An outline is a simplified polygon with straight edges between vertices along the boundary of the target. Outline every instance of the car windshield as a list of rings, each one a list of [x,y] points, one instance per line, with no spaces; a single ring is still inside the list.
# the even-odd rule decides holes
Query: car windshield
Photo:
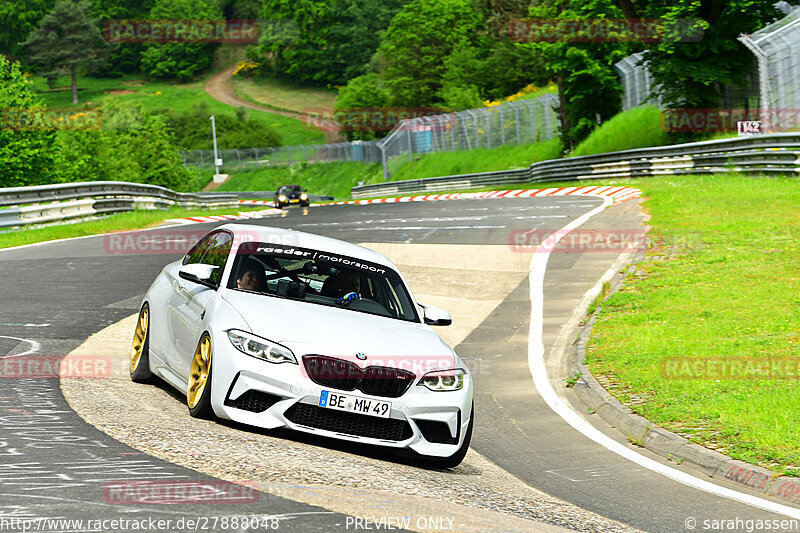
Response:
[[[383,265],[356,258],[319,250],[257,242],[245,242],[239,247],[227,286],[231,289],[258,293],[268,296],[285,298],[408,321],[419,322],[418,316],[409,294],[399,275],[393,270]]]
[[[300,192],[300,186],[295,185],[293,186],[284,186],[280,188],[279,193],[291,193]]]

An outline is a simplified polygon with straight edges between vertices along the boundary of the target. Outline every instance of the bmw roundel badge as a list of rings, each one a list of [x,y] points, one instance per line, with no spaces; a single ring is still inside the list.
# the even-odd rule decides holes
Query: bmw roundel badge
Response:
[[[356,358],[363,361],[367,359],[367,357],[365,354],[361,353],[357,353],[356,356]]]

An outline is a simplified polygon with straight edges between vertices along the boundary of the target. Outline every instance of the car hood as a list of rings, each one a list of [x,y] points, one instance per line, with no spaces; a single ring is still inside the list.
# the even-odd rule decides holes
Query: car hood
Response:
[[[285,299],[228,290],[222,296],[242,315],[254,334],[279,343],[289,348],[299,357],[308,354],[324,355],[350,360],[363,367],[370,365],[406,368],[418,374],[420,370],[449,369],[459,364],[454,351],[427,325],[372,315],[366,313]]]

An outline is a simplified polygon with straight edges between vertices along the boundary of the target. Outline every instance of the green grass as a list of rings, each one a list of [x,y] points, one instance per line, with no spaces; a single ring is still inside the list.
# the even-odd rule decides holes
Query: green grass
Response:
[[[280,81],[265,79],[257,79],[234,76],[232,84],[236,95],[253,103],[281,110],[299,113],[303,113],[311,109],[319,110],[319,108],[333,109],[337,95],[336,91],[320,88],[295,85]]]
[[[217,214],[234,214],[239,212],[263,210],[264,206],[248,208],[235,207],[205,210],[201,209],[193,209],[173,208],[166,210],[140,210],[114,214],[101,219],[37,228],[25,228],[0,232],[0,248],[5,248],[52,240],[100,234],[116,231],[139,229],[153,226],[165,220],[190,216],[205,216]]]
[[[422,156],[410,162],[405,158],[399,158],[399,162],[392,164],[391,181],[462,174],[523,168],[535,162],[558,158],[561,150],[561,145],[558,139],[551,140],[527,145],[509,145],[492,149],[481,148],[468,151],[444,152],[438,152]]]
[[[139,76],[130,76],[118,79],[102,79],[78,76],[78,86],[86,89],[79,92],[79,103],[76,107],[71,104],[71,91],[45,92],[48,86],[42,77],[34,77],[34,86],[49,108],[54,108],[75,110],[96,107],[106,99],[115,99],[123,102],[138,103],[146,110],[155,112],[169,110],[184,112],[194,108],[202,102],[206,102],[211,113],[234,115],[235,108],[214,100],[204,90],[204,81],[185,84],[146,81]],[[301,120],[262,111],[247,109],[247,117],[269,124],[279,132],[282,144],[287,145],[325,143],[325,137],[321,131],[306,124]],[[57,86],[68,86],[70,82],[68,77],[60,77]],[[131,94],[112,94],[105,91],[129,91]],[[209,125],[209,137],[212,132]]]
[[[780,472],[800,475],[800,439],[796,411],[800,396],[797,379],[725,379],[688,380],[662,376],[661,366],[667,359],[721,361],[730,358],[789,358],[800,363],[800,250],[796,241],[800,233],[800,182],[790,178],[755,178],[736,175],[717,175],[656,178],[618,182],[641,188],[648,199],[644,205],[651,216],[652,236],[662,243],[649,251],[638,275],[630,275],[621,289],[605,302],[594,327],[587,358],[592,371],[611,380],[611,392],[641,415],[662,426],[742,460],[761,464]]]
[[[333,196],[337,199],[350,198],[350,189],[361,181],[372,183],[382,180],[381,168],[380,164],[366,164],[355,162],[337,162],[332,163],[300,164],[262,169],[238,173],[221,186],[217,191],[275,191],[279,186],[296,183],[301,185],[313,194]]]
[[[301,184],[314,194],[331,195],[338,199],[350,198],[350,189],[362,181],[368,184],[384,182],[381,164],[366,164],[354,162],[299,164],[239,172],[217,190],[224,191],[274,191],[281,185],[292,183]],[[392,180],[401,180],[526,167],[534,162],[558,157],[561,143],[555,139],[545,142],[519,146],[509,146],[493,149],[479,149],[468,151],[432,153],[410,162],[406,160],[393,165]],[[205,182],[211,179],[212,171],[204,171]]]
[[[661,112],[657,107],[648,105],[635,108],[617,115],[605,122],[576,147],[570,155],[574,156],[591,155],[616,151],[664,145],[669,144],[668,136],[661,122]]]

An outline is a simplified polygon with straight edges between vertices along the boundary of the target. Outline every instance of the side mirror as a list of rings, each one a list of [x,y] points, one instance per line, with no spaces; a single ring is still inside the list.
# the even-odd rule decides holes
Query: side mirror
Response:
[[[218,284],[211,279],[214,272],[218,270],[218,266],[203,264],[188,264],[181,267],[179,271],[179,277],[195,283],[197,283],[216,290]]]
[[[423,311],[423,319],[425,324],[436,326],[448,326],[452,324],[452,316],[446,311],[438,307],[420,304]]]

